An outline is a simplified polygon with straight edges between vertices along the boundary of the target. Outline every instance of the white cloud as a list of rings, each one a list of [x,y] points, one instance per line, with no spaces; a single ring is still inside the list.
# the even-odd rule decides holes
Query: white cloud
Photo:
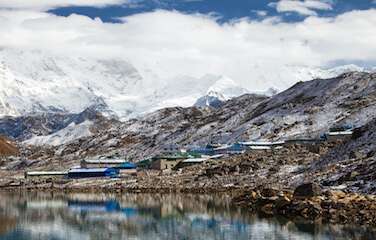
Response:
[[[275,7],[278,12],[295,12],[301,15],[313,16],[317,15],[316,11],[319,10],[331,10],[332,8],[332,2],[330,1],[316,0],[305,0],[303,1],[299,0],[281,0],[277,2],[270,3],[269,6],[274,7]]]
[[[256,15],[260,17],[264,17],[268,15],[268,12],[263,10],[253,10],[252,12],[256,14]]]
[[[376,24],[376,9],[361,11],[354,11],[330,18],[312,16],[299,23],[285,23],[278,19],[268,18],[261,21],[242,19],[231,23],[219,24],[210,16],[202,15],[190,15],[172,11],[158,11],[130,16],[122,19],[124,23],[103,23],[98,18],[94,20],[84,16],[76,15],[65,17],[33,11],[0,11],[0,46],[22,49],[41,49],[59,54],[106,58],[107,57],[124,59],[131,63],[144,74],[148,74],[150,69],[162,79],[168,79],[178,75],[187,75],[199,77],[208,73],[226,75],[235,80],[244,87],[253,90],[261,90],[269,87],[270,81],[274,81],[275,87],[286,87],[281,79],[288,81],[290,75],[286,74],[285,66],[324,66],[330,62],[343,61],[376,61],[376,36],[373,31]],[[152,77],[148,81],[154,81]]]
[[[59,7],[74,6],[83,6],[102,7],[110,5],[118,5],[132,2],[130,0],[0,0],[0,8],[13,9],[34,9],[45,10]]]

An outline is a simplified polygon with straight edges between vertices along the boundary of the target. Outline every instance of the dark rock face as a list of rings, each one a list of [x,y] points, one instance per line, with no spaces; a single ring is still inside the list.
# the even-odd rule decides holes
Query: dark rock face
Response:
[[[5,135],[12,138],[17,140],[22,141],[29,138],[34,135],[42,136],[51,134],[62,129],[66,127],[71,123],[80,124],[86,120],[90,120],[97,121],[103,118],[101,114],[93,107],[91,107],[78,114],[65,113],[61,112],[57,113],[46,113],[27,116],[15,117],[7,117],[0,119],[0,134]]]
[[[307,183],[299,186],[295,189],[294,194],[293,193],[294,198],[308,198],[318,196],[322,193],[321,187],[317,184],[313,183]]]
[[[207,108],[205,107],[219,108],[224,105],[224,101],[220,100],[218,97],[212,96],[205,96],[200,98],[199,98],[194,105],[195,106],[199,108]]]

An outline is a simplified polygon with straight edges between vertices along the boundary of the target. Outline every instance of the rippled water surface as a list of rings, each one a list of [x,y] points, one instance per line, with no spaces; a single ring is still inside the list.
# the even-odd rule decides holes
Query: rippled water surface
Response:
[[[376,239],[376,230],[363,227],[330,225],[322,225],[288,221],[283,219],[268,219],[256,217],[245,210],[233,207],[229,203],[230,198],[222,195],[174,195],[140,194],[109,195],[101,194],[57,194],[47,193],[43,194],[27,193],[0,193],[0,239],[24,240],[22,239],[77,239],[81,240],[92,239],[179,239],[204,239],[258,239],[304,240],[317,239],[367,239],[372,240]]]

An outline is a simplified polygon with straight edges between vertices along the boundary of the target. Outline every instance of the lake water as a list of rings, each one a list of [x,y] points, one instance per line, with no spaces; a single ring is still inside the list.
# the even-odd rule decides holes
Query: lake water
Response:
[[[368,229],[364,227],[348,227],[336,225],[316,225],[302,222],[296,223],[282,219],[263,219],[251,214],[246,210],[233,207],[230,203],[230,197],[222,195],[174,195],[140,194],[109,195],[103,194],[67,194],[47,193],[43,194],[29,193],[0,193],[0,239],[24,240],[35,239],[76,239],[80,240],[93,239],[160,239],[173,240],[195,239],[193,240],[226,239],[236,240],[249,239],[257,240],[262,239],[281,240],[352,239],[372,240],[376,239],[376,230]]]

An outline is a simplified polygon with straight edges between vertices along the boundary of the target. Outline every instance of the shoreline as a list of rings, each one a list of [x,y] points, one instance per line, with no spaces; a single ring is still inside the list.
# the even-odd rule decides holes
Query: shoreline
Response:
[[[233,186],[229,187],[196,187],[192,188],[182,187],[167,187],[163,188],[155,187],[127,187],[121,184],[116,184],[109,186],[85,186],[81,185],[67,186],[60,186],[56,184],[43,184],[45,185],[14,186],[4,187],[0,188],[0,192],[28,192],[32,193],[37,192],[76,193],[93,193],[116,194],[131,193],[140,194],[229,194],[232,199],[232,205],[248,209],[250,213],[257,214],[264,217],[283,217],[290,220],[302,220],[314,223],[333,224],[349,224],[362,225],[372,227],[376,227],[376,195],[369,195],[354,193],[347,193],[340,191],[315,189],[316,184],[309,184],[303,188],[303,192],[297,194],[297,189],[281,189],[261,187],[255,188],[237,187]]]

